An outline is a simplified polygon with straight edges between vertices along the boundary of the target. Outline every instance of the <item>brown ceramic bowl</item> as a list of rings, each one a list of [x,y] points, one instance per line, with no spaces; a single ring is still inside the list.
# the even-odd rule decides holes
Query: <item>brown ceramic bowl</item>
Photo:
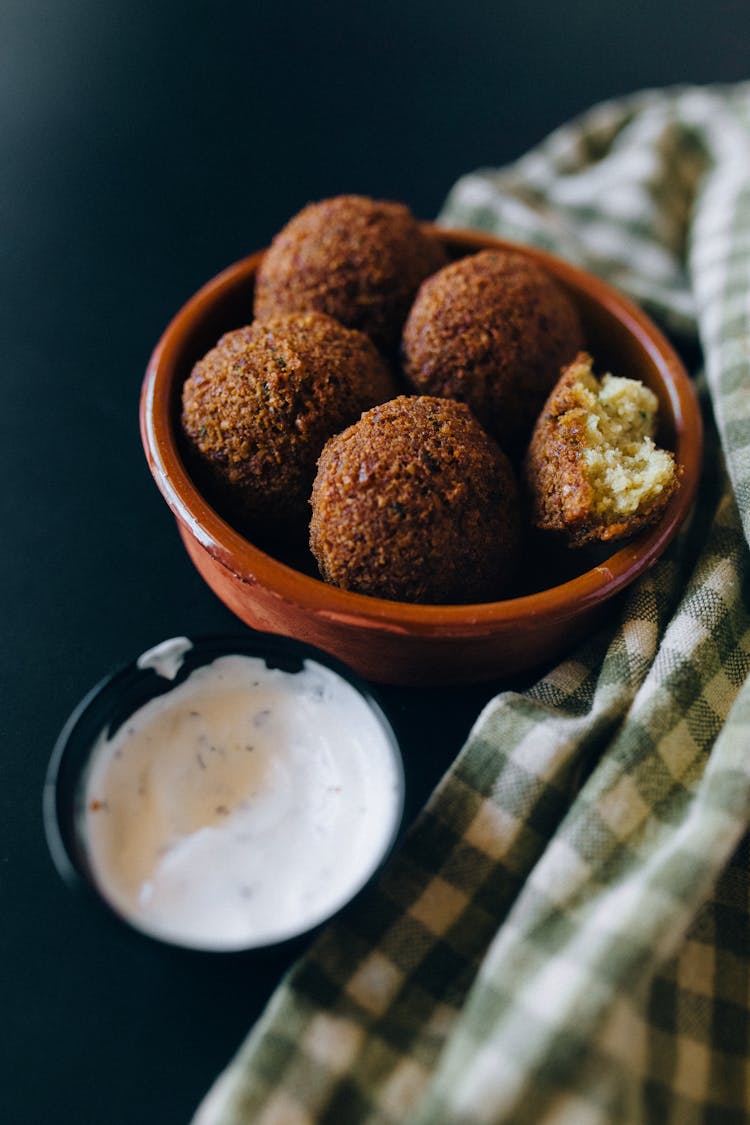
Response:
[[[597,368],[640,379],[657,393],[660,405],[660,443],[673,450],[684,469],[682,484],[659,523],[627,543],[589,551],[552,551],[545,547],[527,568],[520,594],[504,601],[469,605],[421,605],[379,599],[334,588],[315,577],[314,561],[286,558],[282,551],[252,543],[226,522],[197,489],[182,457],[179,421],[181,386],[194,364],[225,332],[251,320],[253,281],[263,253],[257,253],[229,267],[199,290],[173,318],[153,353],[144,379],[141,401],[141,432],[150,470],[175,517],[190,558],[213,591],[245,623],[257,629],[294,637],[330,652],[372,681],[401,684],[461,683],[511,676],[545,664],[560,656],[597,623],[611,599],[655,563],[675,535],[692,506],[701,469],[702,421],[692,385],[675,351],[644,313],[605,283],[540,250],[510,244],[486,235],[433,228],[454,258],[490,246],[511,247],[544,265],[570,292],[578,308]]]

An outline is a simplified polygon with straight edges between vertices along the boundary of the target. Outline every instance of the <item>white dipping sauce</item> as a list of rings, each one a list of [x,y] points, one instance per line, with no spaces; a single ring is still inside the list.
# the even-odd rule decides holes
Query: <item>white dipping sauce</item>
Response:
[[[401,811],[401,773],[397,756],[378,718],[363,698],[344,678],[310,660],[298,674],[268,668],[262,659],[231,654],[193,671],[186,681],[142,707],[109,739],[102,735],[95,746],[85,785],[83,831],[95,882],[106,900],[138,927],[158,937],[199,948],[229,950],[273,942],[297,934],[328,917],[363,885],[392,841]]]

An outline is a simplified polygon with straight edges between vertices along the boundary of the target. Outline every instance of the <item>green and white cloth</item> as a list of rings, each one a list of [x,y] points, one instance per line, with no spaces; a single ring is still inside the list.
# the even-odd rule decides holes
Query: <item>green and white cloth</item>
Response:
[[[652,91],[596,107],[507,169],[468,174],[452,189],[439,220],[541,245],[606,278],[641,303],[702,366],[694,372],[703,397],[708,436],[703,479],[694,518],[659,564],[629,591],[618,617],[525,693],[501,693],[481,713],[463,749],[374,888],[325,931],[279,987],[265,1013],[198,1113],[200,1125],[289,1125],[371,1123],[382,1125],[613,1125],[739,1125],[750,1120],[750,634],[750,85]]]

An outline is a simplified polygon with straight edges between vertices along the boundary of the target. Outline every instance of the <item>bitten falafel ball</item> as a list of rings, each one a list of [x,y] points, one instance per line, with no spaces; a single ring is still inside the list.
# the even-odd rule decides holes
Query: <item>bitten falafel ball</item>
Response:
[[[429,396],[400,396],[363,414],[359,421],[325,443],[311,496],[310,546],[324,580],[346,589],[390,599],[429,603],[462,603],[496,599],[505,593],[517,562],[521,537],[517,480],[506,456],[462,403]]]
[[[420,283],[448,260],[439,241],[422,230],[408,208],[400,203],[380,201],[357,195],[343,195],[310,204],[292,218],[274,238],[257,272],[255,295],[255,317],[262,318],[295,311],[315,310],[327,313],[348,326],[366,332],[386,354],[396,350],[403,324]]]
[[[546,270],[518,252],[489,249],[452,262],[422,284],[405,326],[401,345],[405,376],[417,391],[464,400],[485,427],[514,460],[524,451],[540,409],[564,365],[572,360],[583,345],[583,334],[576,309],[565,291]]]
[[[305,534],[309,515],[308,500],[318,457],[326,440],[360,416],[361,412],[397,393],[390,371],[369,338],[318,312],[280,317],[229,332],[194,367],[182,390],[182,426],[194,459],[195,471],[219,509],[242,528],[249,523],[272,532],[293,531],[296,522]]]
[[[538,529],[563,533],[570,546],[625,538],[658,520],[679,484],[681,472],[672,452],[655,445],[658,405],[656,395],[640,381],[607,373],[599,381],[592,369],[592,357],[581,352],[562,374],[549,397],[535,427],[525,461],[526,486],[531,500],[533,520]]]

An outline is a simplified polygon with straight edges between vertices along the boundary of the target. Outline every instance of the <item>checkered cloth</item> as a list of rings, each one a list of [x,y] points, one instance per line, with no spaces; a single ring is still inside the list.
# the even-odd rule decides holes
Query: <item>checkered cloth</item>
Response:
[[[653,91],[598,107],[507,169],[469,174],[453,188],[440,220],[448,225],[477,227],[545,247],[605,277],[643,304],[706,368],[694,373],[702,390],[708,435],[704,475],[694,518],[659,564],[632,588],[616,619],[528,691],[498,695],[480,715],[462,751],[374,888],[325,931],[275,994],[263,1016],[198,1113],[200,1125],[344,1125],[348,1123],[593,1125],[623,1123],[740,1125],[750,1119],[750,896],[747,831],[750,818],[750,626],[748,615],[750,504],[750,85]]]

